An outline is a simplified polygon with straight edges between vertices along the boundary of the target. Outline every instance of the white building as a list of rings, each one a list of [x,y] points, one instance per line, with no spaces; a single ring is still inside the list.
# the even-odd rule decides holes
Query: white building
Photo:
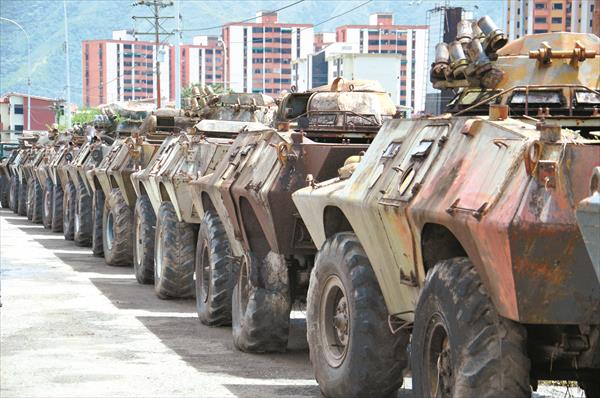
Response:
[[[279,23],[276,13],[260,11],[258,19],[253,23],[228,23],[223,29],[223,36],[226,52],[226,72],[228,85],[233,91],[244,92],[262,92],[268,94],[276,94],[289,89],[292,83],[292,74],[291,65],[294,60],[304,57],[313,52],[314,33],[312,25]]]

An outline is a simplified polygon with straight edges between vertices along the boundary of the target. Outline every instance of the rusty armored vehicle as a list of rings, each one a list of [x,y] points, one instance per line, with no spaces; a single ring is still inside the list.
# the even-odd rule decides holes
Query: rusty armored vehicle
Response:
[[[13,162],[9,165],[13,178],[11,181],[11,192],[14,192],[14,211],[21,216],[27,216],[28,194],[29,193],[28,186],[29,175],[26,170],[26,166],[31,162],[35,154],[35,150],[33,144],[37,141],[38,137],[36,136],[30,136],[26,137],[20,137],[19,140],[20,149]]]
[[[526,36],[510,43],[486,16],[456,42],[440,46],[431,76],[434,86],[460,90],[447,115],[426,118],[387,121],[352,173],[327,180],[312,177],[310,185],[292,195],[299,214],[319,250],[311,275],[307,304],[307,333],[312,364],[321,390],[329,397],[352,397],[390,393],[399,387],[409,341],[414,396],[422,397],[529,397],[538,380],[559,379],[577,380],[588,396],[598,396],[600,367],[600,286],[575,217],[576,206],[588,195],[592,170],[600,164],[600,143],[591,132],[599,130],[600,39],[593,34],[553,33]]]
[[[52,191],[47,189],[44,196],[44,211],[51,214],[46,214],[46,218],[50,218],[51,230],[54,232],[63,232],[63,236],[68,240],[73,240],[73,224],[69,214],[72,214],[72,202],[69,201],[69,196],[64,194],[69,180],[68,172],[66,167],[74,159],[78,152],[80,147],[85,143],[85,137],[74,134],[70,131],[61,134],[57,140],[57,145],[48,165],[48,173],[52,184]],[[65,213],[67,216],[63,217]]]
[[[12,143],[0,143],[0,205],[4,208],[13,208],[10,205],[12,172],[10,166],[15,160],[19,152],[19,145]]]
[[[153,103],[142,101],[130,101],[113,103],[100,107],[101,114],[96,117],[92,124],[93,128],[88,133],[88,143],[71,168],[68,192],[68,198],[72,203],[72,215],[68,218],[72,224],[73,237],[80,246],[92,246],[92,251],[95,256],[103,256],[104,252],[102,241],[102,218],[105,202],[105,195],[103,189],[109,189],[110,184],[121,180],[118,170],[123,164],[111,166],[111,162],[117,158],[117,154],[128,156],[129,146],[123,146],[125,141],[136,135],[138,130],[154,107]],[[109,169],[117,176],[110,181]],[[105,183],[103,187],[100,182]]]
[[[73,199],[73,240],[77,246],[92,246],[92,231],[93,227],[92,210],[92,204],[93,190],[90,181],[87,176],[87,172],[97,167],[102,159],[108,152],[113,143],[117,129],[114,115],[109,116],[104,113],[96,116],[94,120],[85,126],[79,126],[80,134],[85,137],[85,142],[79,149],[73,160],[64,166],[67,172],[68,182],[67,192],[75,192]]]
[[[140,283],[154,283],[157,295],[162,298],[191,297],[195,291],[193,280],[196,231],[201,220],[192,200],[191,180],[212,173],[223,158],[239,131],[262,130],[265,124],[272,124],[277,107],[274,100],[267,95],[246,93],[230,93],[218,95],[206,91],[194,98],[199,103],[187,111],[189,120],[197,124],[183,132],[172,135],[165,140],[147,167],[132,176],[137,195],[133,228],[134,242],[133,259],[136,276]],[[177,255],[173,254],[175,249],[180,251]]]
[[[287,348],[291,306],[305,299],[310,270],[317,250],[296,210],[291,198],[292,192],[304,186],[309,174],[318,181],[334,177],[347,158],[360,155],[376,135],[382,123],[396,115],[396,107],[379,85],[372,82],[351,81],[343,82],[340,78],[331,85],[306,93],[289,93],[281,100],[275,122],[276,129],[265,127],[257,131],[241,131],[213,174],[192,180],[194,205],[201,219],[196,247],[195,268],[196,303],[200,320],[207,325],[232,324],[234,345],[240,350],[252,352],[283,351]]]

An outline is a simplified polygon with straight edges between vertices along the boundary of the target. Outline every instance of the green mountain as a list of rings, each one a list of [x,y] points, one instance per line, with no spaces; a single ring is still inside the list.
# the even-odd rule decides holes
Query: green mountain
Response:
[[[32,94],[53,97],[66,97],[66,78],[64,14],[62,0],[0,0],[0,16],[14,20],[21,24],[31,37]],[[132,7],[134,0],[67,0],[71,94],[72,102],[82,104],[81,40],[110,38],[113,30],[134,28],[133,15],[149,15],[147,6]],[[194,35],[209,34],[219,34],[222,29],[204,29],[220,24],[253,17],[258,10],[274,10],[296,2],[292,0],[285,1],[235,0],[180,0],[180,9],[182,17],[183,41],[189,43]],[[0,93],[14,91],[27,92],[27,42],[22,32],[16,26],[0,20]],[[370,13],[381,11],[393,12],[396,24],[425,24],[427,11],[441,2],[419,0],[390,1],[374,0],[351,12],[315,27],[315,31],[334,31],[336,26],[347,24],[366,24]],[[279,12],[279,20],[283,22],[308,23],[318,24],[364,3],[364,1],[306,0]],[[455,6],[461,5],[479,15],[490,15],[501,25],[505,6],[502,0],[465,0],[451,2]],[[147,22],[137,20],[135,28],[141,31],[150,29]],[[163,15],[175,15],[174,6],[163,10]],[[165,25],[169,31],[173,28],[173,21]]]

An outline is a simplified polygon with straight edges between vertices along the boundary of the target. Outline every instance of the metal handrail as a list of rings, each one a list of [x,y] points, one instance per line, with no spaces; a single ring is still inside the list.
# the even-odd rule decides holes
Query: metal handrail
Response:
[[[545,85],[524,85],[514,86],[508,89],[506,89],[467,108],[454,114],[455,116],[459,116],[464,113],[481,106],[499,97],[516,90],[520,89],[524,89],[526,93],[525,106],[525,114],[529,113],[528,112],[528,105],[529,89],[532,88],[538,89],[541,88],[569,88],[571,95],[571,101],[569,101],[569,115],[572,116],[572,106],[572,97],[573,89],[578,88],[583,89],[596,94],[600,95],[599,91],[580,84],[547,84]]]

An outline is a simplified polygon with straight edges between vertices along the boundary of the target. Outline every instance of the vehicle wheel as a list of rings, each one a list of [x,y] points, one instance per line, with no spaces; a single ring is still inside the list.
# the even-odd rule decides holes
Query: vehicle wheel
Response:
[[[101,257],[104,255],[103,242],[103,213],[105,198],[104,192],[98,187],[93,193],[92,206],[92,214],[93,218],[92,223],[92,251],[94,256]]]
[[[247,252],[242,258],[237,280],[232,294],[232,329],[234,344],[241,351],[258,353],[267,352],[284,352],[287,347],[289,328],[289,318],[291,307],[288,272],[287,265],[282,255],[270,252],[265,256],[261,264],[253,253]]]
[[[9,208],[10,196],[10,180],[5,176],[1,176],[0,179],[0,206],[3,208]]]
[[[58,183],[53,185],[52,204],[52,232],[63,232],[63,203],[64,199],[63,190],[59,181]]]
[[[19,184],[18,196],[17,203],[17,211],[18,215],[23,216],[27,216],[27,198],[28,188],[27,183],[25,180],[21,180]]]
[[[119,189],[112,189],[111,193],[105,202],[103,214],[103,236],[104,256],[107,264],[113,266],[128,266],[132,264],[132,228],[131,224],[132,220],[132,213],[123,196]]]
[[[74,223],[75,201],[76,194],[75,189],[72,182],[68,181],[65,187],[65,191],[63,197],[63,235],[66,240],[74,240]]]
[[[323,394],[329,397],[344,397],[387,396],[396,392],[403,382],[403,371],[408,365],[407,348],[410,336],[408,332],[402,330],[393,335],[388,326],[388,311],[376,277],[365,252],[354,233],[344,232],[333,235],[327,240],[317,255],[311,275],[307,297],[307,335],[310,352],[310,357],[317,381]]]
[[[152,284],[154,281],[154,253],[155,249],[154,245],[156,221],[156,217],[149,198],[146,194],[137,198],[134,214],[134,241],[135,246],[133,256],[134,269],[137,281],[141,284]]]
[[[74,241],[76,245],[85,247],[87,246],[91,246],[92,234],[92,200],[84,184],[80,182],[77,187],[75,204],[74,221]]]
[[[465,258],[455,258],[439,262],[428,274],[417,304],[411,346],[411,354],[414,395],[421,397],[447,396],[452,397],[529,397],[531,393],[529,377],[530,364],[526,349],[526,330],[522,325],[499,316],[471,262]]]
[[[42,215],[44,228],[51,229],[52,225],[53,195],[53,186],[52,182],[50,178],[48,178],[45,183],[43,191],[43,213]]]
[[[200,225],[196,247],[195,264],[195,289],[197,313],[201,322],[206,325],[213,326],[231,325],[232,297],[236,279],[235,264],[233,260],[229,241],[224,228],[218,216],[215,212],[208,210],[205,214]]]
[[[591,381],[586,381],[580,382],[578,383],[580,387],[580,388],[584,390],[586,398],[600,398],[600,381]]]
[[[195,237],[193,225],[178,221],[175,210],[171,202],[163,202],[159,209],[155,234],[155,251],[154,284],[158,297],[163,299],[192,297],[194,293],[194,281],[193,277],[194,271]]]
[[[32,184],[33,185],[32,206],[32,222],[37,223],[43,223],[43,192],[41,184],[35,178]]]
[[[10,196],[9,201],[10,209],[14,212],[12,213],[17,213],[18,211],[18,204],[19,186],[19,182],[16,175],[12,175],[10,181]]]
[[[27,190],[26,209],[26,213],[27,219],[31,221],[33,217],[34,200],[35,186],[35,182],[31,180],[27,182]]]

